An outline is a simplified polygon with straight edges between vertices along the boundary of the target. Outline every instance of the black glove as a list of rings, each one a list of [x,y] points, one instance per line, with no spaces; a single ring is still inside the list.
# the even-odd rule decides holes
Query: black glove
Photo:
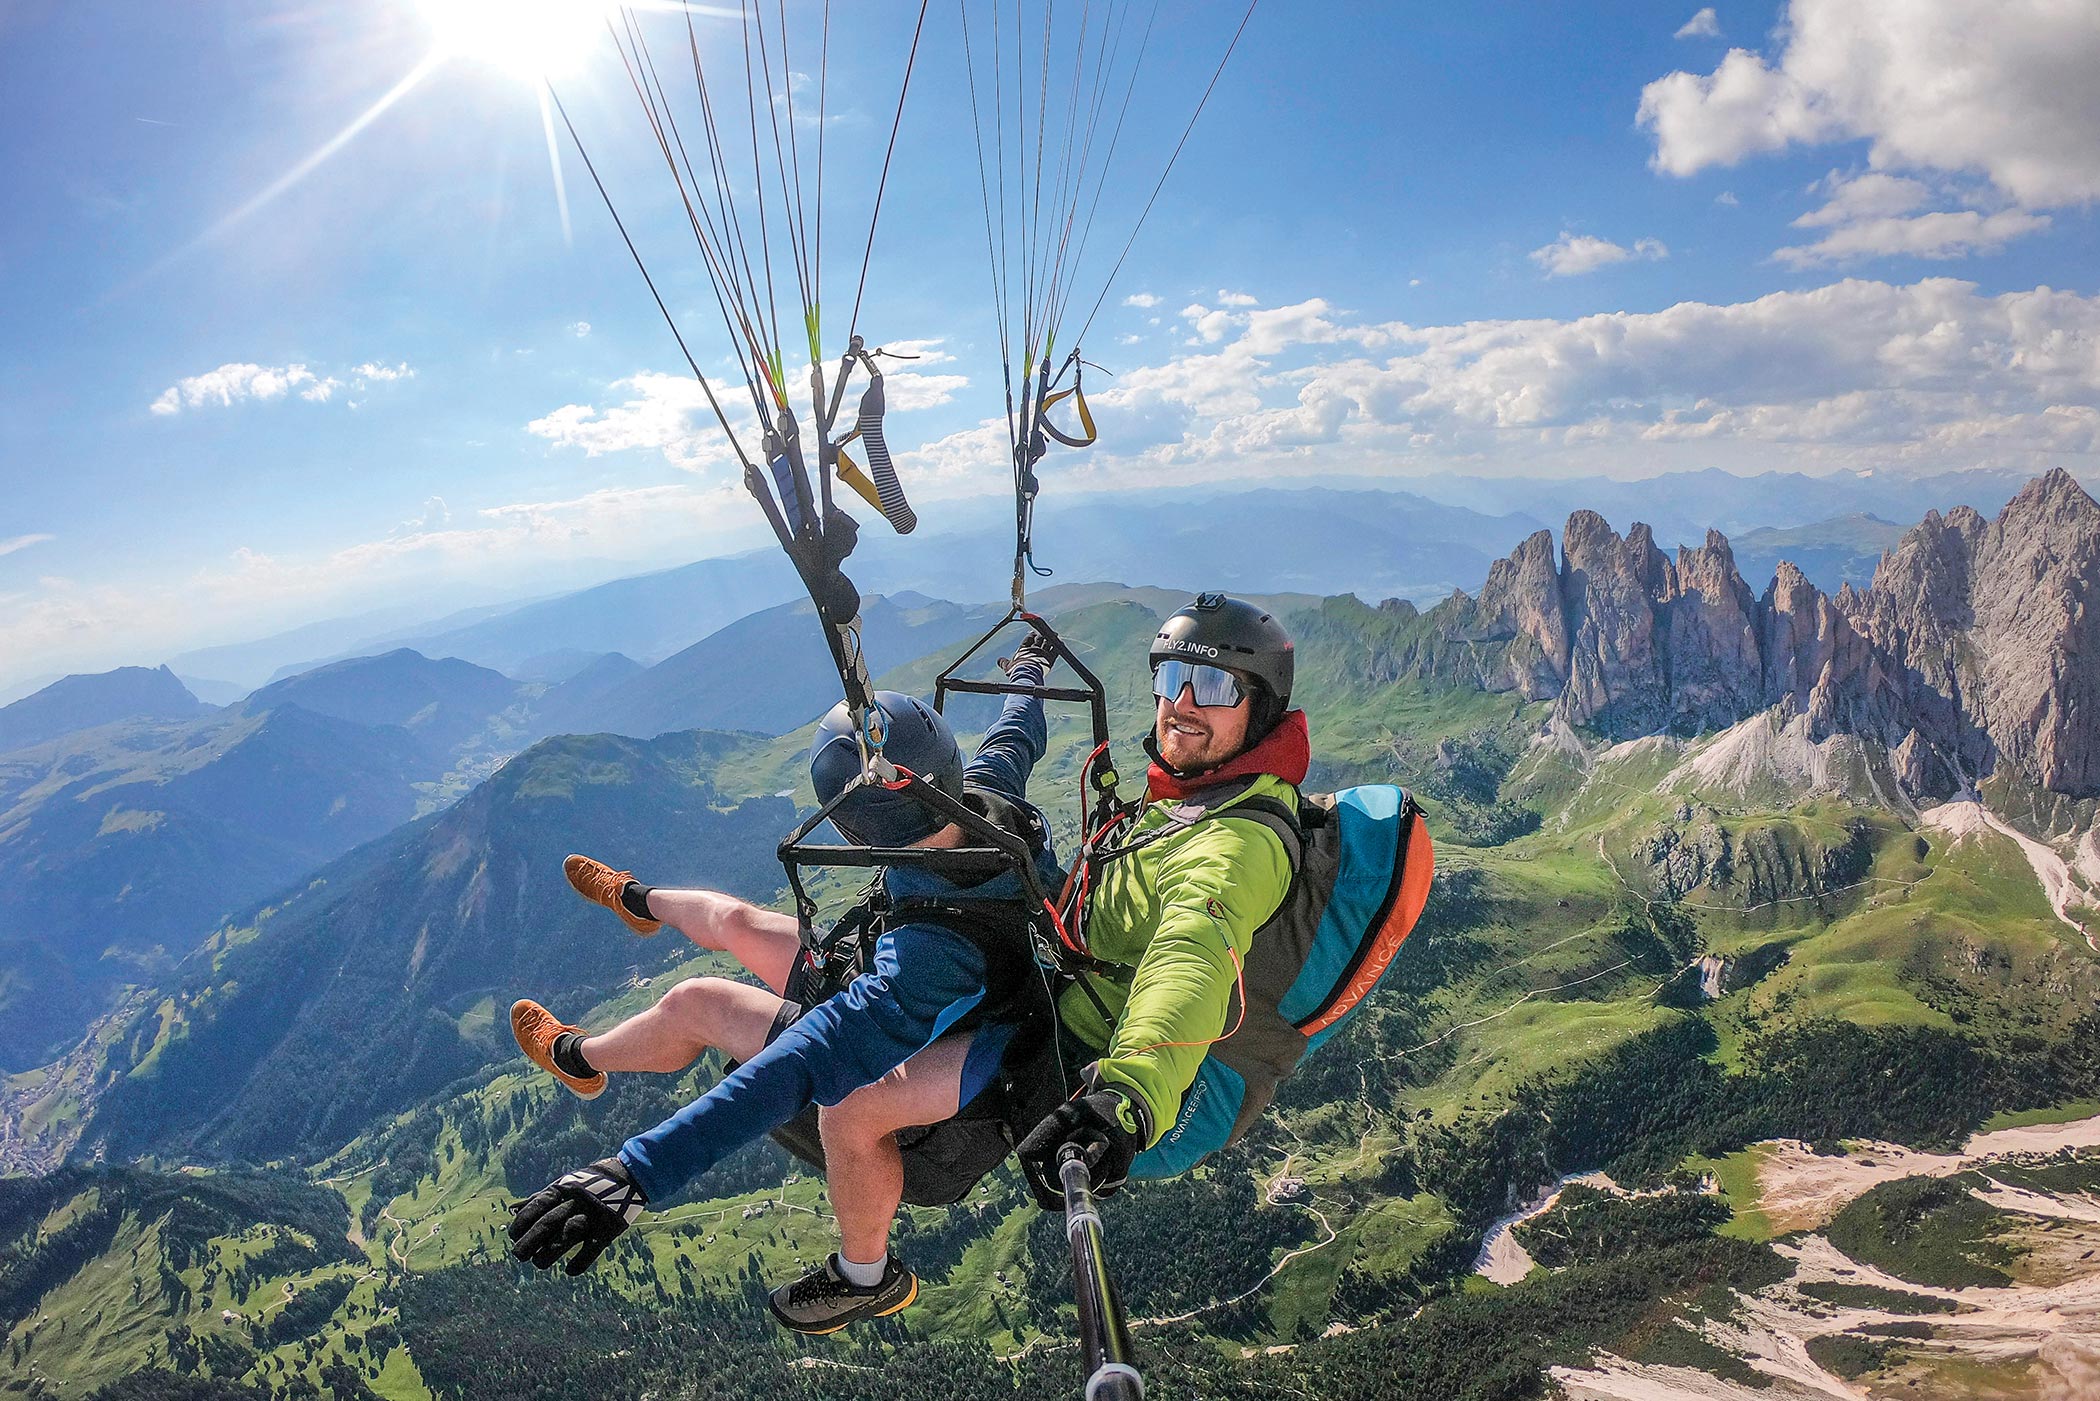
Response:
[[[1042,684],[1058,657],[1057,648],[1038,631],[1032,629],[1018,646],[1012,656],[998,659],[999,666],[1011,678],[1024,669],[1033,669],[1034,684]]]
[[[1068,1143],[1081,1149],[1088,1167],[1090,1186],[1098,1196],[1111,1196],[1124,1185],[1131,1163],[1150,1138],[1150,1113],[1142,1101],[1118,1088],[1088,1088],[1096,1083],[1090,1069],[1081,1091],[1045,1117],[1018,1146],[1017,1155],[1038,1202],[1044,1209],[1060,1209],[1064,1200],[1058,1164],[1061,1151]]]
[[[529,1261],[536,1269],[549,1269],[574,1247],[575,1253],[564,1266],[570,1276],[581,1274],[640,1215],[648,1200],[619,1158],[610,1157],[566,1174],[513,1209],[513,1219],[508,1228],[514,1258]]]

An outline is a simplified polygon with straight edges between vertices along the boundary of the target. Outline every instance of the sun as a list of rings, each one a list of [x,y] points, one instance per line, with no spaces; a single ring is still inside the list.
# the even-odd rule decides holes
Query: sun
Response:
[[[578,70],[605,36],[605,24],[612,0],[417,0],[417,7],[433,34],[437,57],[477,62],[528,80],[562,77]]]

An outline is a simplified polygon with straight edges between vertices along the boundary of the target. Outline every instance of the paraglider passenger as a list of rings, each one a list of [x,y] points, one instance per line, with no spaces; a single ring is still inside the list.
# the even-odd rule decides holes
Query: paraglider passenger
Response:
[[[587,857],[570,856],[564,869],[574,887],[644,936],[668,924],[703,948],[728,951],[766,986],[710,977],[681,981],[652,1007],[601,1033],[567,1025],[533,1001],[512,1007],[513,1032],[530,1058],[580,1097],[602,1094],[608,1072],[682,1072],[711,1047],[743,1063],[694,1102],[604,1159],[570,1172],[518,1207],[509,1230],[517,1257],[546,1269],[566,1255],[568,1273],[579,1274],[652,1203],[661,1203],[715,1163],[816,1105],[841,1248],[807,1274],[772,1291],[771,1310],[788,1329],[816,1334],[897,1312],[917,1297],[917,1277],[886,1248],[906,1179],[895,1130],[947,1120],[992,1085],[1015,1038],[1018,1013],[987,988],[999,980],[984,942],[929,918],[888,920],[858,976],[836,994],[807,1005],[808,976],[795,918],[713,891],[650,888]],[[888,729],[885,755],[996,822],[1018,822],[1035,834],[1037,872],[1050,889],[1061,881],[1040,814],[1025,804],[1025,784],[1047,741],[1041,699],[1012,695],[967,766],[943,717],[915,698],[881,691]],[[966,846],[964,834],[906,795],[870,785],[851,792],[833,819],[847,839],[876,846]],[[964,884],[922,869],[892,868],[879,874],[892,906],[928,900],[967,910],[972,903],[1013,906],[1021,881],[1010,868]],[[818,727],[811,749],[811,775],[820,803],[838,796],[862,771],[854,723],[842,702]],[[1053,652],[1032,635],[1008,665],[1012,682],[1041,686]]]

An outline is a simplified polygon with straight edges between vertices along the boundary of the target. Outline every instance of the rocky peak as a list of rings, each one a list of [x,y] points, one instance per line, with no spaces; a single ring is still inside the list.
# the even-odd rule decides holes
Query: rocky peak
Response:
[[[1572,651],[1568,683],[1559,700],[1562,713],[1572,724],[1591,725],[1612,732],[1644,733],[1656,728],[1667,712],[1667,674],[1657,634],[1656,606],[1675,591],[1674,570],[1654,543],[1649,526],[1637,522],[1623,539],[1596,512],[1580,511],[1570,517],[1563,538],[1564,567],[1561,582],[1568,609]]]
[[[1977,533],[1969,611],[1975,622],[1971,635],[1978,654],[1968,704],[2003,754],[2045,788],[2078,796],[2100,792],[2100,616],[2089,606],[2100,583],[2100,505],[2059,468],[2027,485],[1992,524]]]
[[[2058,469],[2031,482],[1993,522],[1966,507],[1928,515],[1884,556],[1870,586],[1825,596],[1793,564],[1782,562],[1762,598],[1752,593],[1720,531],[1668,559],[1639,522],[1622,537],[1595,511],[1578,511],[1568,518],[1557,569],[1549,536],[1539,531],[1493,568],[1477,601],[1460,598],[1440,611],[1447,640],[1463,642],[1468,673],[1492,688],[1555,701],[1555,720],[1615,737],[1722,728],[1776,704],[1800,712],[1815,735],[1854,732],[1888,745],[1913,792],[1945,792],[2008,764],[2033,783],[2072,796],[2100,795],[2100,660],[2100,611],[2088,606],[2100,584],[2100,504]]]
[[[1542,529],[1526,539],[1510,557],[1494,562],[1475,606],[1474,638],[1507,638],[1511,644],[1506,676],[1507,687],[1533,700],[1550,698],[1561,693],[1568,678],[1570,645],[1566,607],[1550,532]]]

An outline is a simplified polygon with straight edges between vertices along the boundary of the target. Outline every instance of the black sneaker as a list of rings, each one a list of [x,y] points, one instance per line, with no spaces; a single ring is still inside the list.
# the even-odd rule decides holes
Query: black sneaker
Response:
[[[820,1265],[798,1279],[773,1290],[769,1297],[771,1311],[783,1326],[799,1333],[817,1335],[832,1333],[851,1324],[896,1313],[914,1302],[919,1288],[916,1275],[892,1253],[880,1284],[864,1288],[853,1284],[838,1274],[836,1253],[831,1255]]]

